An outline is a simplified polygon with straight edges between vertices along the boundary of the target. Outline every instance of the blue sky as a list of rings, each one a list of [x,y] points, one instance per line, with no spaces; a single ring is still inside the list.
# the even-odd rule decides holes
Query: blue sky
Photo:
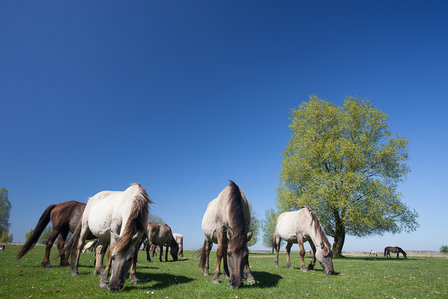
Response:
[[[366,98],[388,115],[391,130],[409,139],[411,174],[399,187],[404,202],[420,214],[417,232],[366,238],[347,237],[344,250],[380,250],[387,245],[397,245],[405,249],[436,250],[448,242],[448,236],[440,227],[446,217],[448,200],[445,189],[448,178],[444,167],[447,142],[448,71],[447,6],[445,1],[298,1],[75,1],[1,1],[0,6],[0,186],[8,189],[12,207],[10,220],[14,241],[21,242],[48,205],[70,200],[86,202],[89,197],[102,190],[124,190],[132,181],[143,184],[157,205],[151,211],[163,218],[175,231],[184,234],[186,248],[197,249],[202,245],[201,219],[207,205],[232,178],[244,191],[261,221],[267,209],[275,207],[281,156],[290,136],[289,125],[290,111],[313,94],[341,105],[346,95]],[[260,241],[253,249],[264,249]]]

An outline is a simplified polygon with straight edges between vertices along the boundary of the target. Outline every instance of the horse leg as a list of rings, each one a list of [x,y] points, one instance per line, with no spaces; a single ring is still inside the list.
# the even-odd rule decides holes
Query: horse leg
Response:
[[[161,263],[163,261],[162,256],[163,258],[163,245],[160,245],[160,252],[159,259]]]
[[[246,279],[247,283],[251,285],[256,283],[254,278],[250,270],[249,261],[248,255],[245,259],[244,272],[244,278]]]
[[[223,262],[224,274],[226,278],[230,278],[230,274],[228,266],[227,258],[227,254],[224,254],[223,257]],[[224,252],[227,252],[227,245],[226,248],[225,247]]]
[[[279,237],[276,237],[275,240],[275,247],[276,253],[275,264],[275,268],[278,268],[279,266],[278,262],[279,258],[280,244],[281,241]]]
[[[305,251],[302,238],[300,235],[298,238],[298,244],[300,249],[301,265],[301,270],[302,272],[306,272],[308,271],[305,265],[304,259],[305,255]]]
[[[307,269],[309,270],[313,270],[316,262],[316,248],[314,244],[310,239],[309,242],[309,243],[312,249],[313,253],[313,258],[309,265],[308,265]]]
[[[211,251],[213,243],[211,242],[206,239],[205,242],[204,248],[205,256],[204,270],[203,275],[205,276],[209,276],[209,255]]]
[[[108,282],[108,278],[110,270],[111,260],[112,256],[112,252],[114,248],[115,244],[111,242],[108,254],[108,258],[107,261],[106,266],[101,276],[99,287],[101,288],[105,288],[107,286]]]
[[[101,243],[99,244],[98,244],[95,250],[95,268],[94,275],[101,275],[103,270],[103,261],[105,253],[107,249],[108,245],[107,243],[103,244]],[[100,242],[102,241],[97,241]]]
[[[86,237],[88,232],[88,228],[83,225],[81,229],[80,235],[77,246],[76,251],[75,261],[74,265],[72,269],[72,276],[76,276],[79,274],[78,270],[79,262],[81,251],[84,246],[85,240]]]
[[[138,247],[136,247],[134,253],[132,264],[130,271],[130,274],[129,279],[132,284],[136,284],[140,282],[136,276],[136,266],[138,258],[138,250],[140,246]]]
[[[220,268],[221,260],[224,254],[226,254],[223,242],[223,235],[221,231],[219,234],[218,232],[218,239],[217,258],[216,265],[213,278],[212,283],[216,284],[220,283],[219,277],[220,275]]]
[[[168,259],[168,256],[169,246],[167,243],[166,247],[165,256],[165,260],[167,263]]]
[[[65,243],[69,230],[67,229],[63,230],[62,230],[59,236],[57,246],[60,253],[63,250]],[[61,255],[60,266],[62,267],[66,267],[70,265],[70,264],[68,261],[68,256],[64,254]]]
[[[52,268],[52,265],[51,265],[49,260],[50,256],[50,252],[52,247],[55,240],[59,234],[59,230],[53,228],[53,230],[49,238],[46,243],[46,249],[44,258],[42,262],[41,263],[42,267],[48,268]]]
[[[287,262],[287,268],[293,269],[293,268],[290,261],[290,254],[291,248],[293,244],[289,242],[288,242],[286,246]]]
[[[152,262],[151,258],[149,253],[151,248],[151,244],[148,242],[146,246],[146,251],[147,261]]]

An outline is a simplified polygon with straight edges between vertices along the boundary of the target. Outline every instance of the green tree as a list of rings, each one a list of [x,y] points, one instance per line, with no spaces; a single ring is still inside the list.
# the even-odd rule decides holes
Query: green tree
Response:
[[[51,224],[44,229],[44,230],[40,236],[37,242],[38,243],[42,244],[46,244],[48,239],[50,238],[51,234],[53,229]],[[56,244],[57,240],[57,238],[55,241]]]
[[[252,234],[251,240],[246,244],[249,246],[255,245],[258,240],[258,234],[260,225],[260,221],[256,218],[255,211],[254,213],[252,207],[249,203],[251,218],[250,229],[253,231]]]
[[[444,254],[447,254],[448,252],[448,246],[446,245],[442,245],[440,249],[440,252]]]
[[[7,231],[9,230],[9,225],[10,227],[9,221],[11,205],[10,201],[8,199],[8,192],[5,188],[1,188],[0,191],[0,234],[2,234]]]
[[[0,234],[0,243],[8,242],[12,242],[13,238],[13,233],[9,234],[9,230],[7,230],[1,233]]]
[[[263,244],[267,247],[272,247],[272,238],[275,231],[276,225],[276,221],[279,215],[274,209],[270,209],[265,212],[265,218],[263,221],[262,229],[263,231]]]
[[[414,231],[418,225],[416,221],[417,213],[411,210],[400,200],[401,195],[397,190],[397,185],[405,179],[409,171],[408,164],[407,140],[400,136],[392,134],[388,127],[387,116],[368,101],[350,97],[346,98],[341,108],[330,102],[312,96],[309,102],[302,103],[297,110],[292,110],[291,138],[283,154],[282,168],[280,174],[280,185],[278,189],[278,208],[282,211],[298,209],[301,205],[306,204],[316,212],[327,234],[333,237],[335,243],[333,249],[335,257],[341,255],[346,234],[360,237],[387,232],[397,233],[403,231]]]
[[[29,240],[34,230],[32,228],[30,231],[25,234],[25,242]]]
[[[165,224],[164,220],[160,217],[159,216],[154,214],[150,214],[148,217],[148,222],[153,222],[161,224]]]

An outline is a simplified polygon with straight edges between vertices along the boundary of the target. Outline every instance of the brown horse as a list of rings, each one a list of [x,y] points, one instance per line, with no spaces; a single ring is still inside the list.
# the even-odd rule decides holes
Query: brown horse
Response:
[[[153,245],[160,246],[160,253],[159,260],[162,261],[163,251],[163,246],[167,246],[166,247],[165,261],[168,261],[168,250],[170,247],[170,253],[174,261],[178,261],[178,255],[179,247],[173,236],[171,228],[166,224],[163,225],[155,222],[151,222],[147,224],[147,230],[142,240],[146,237],[146,248],[147,260],[151,262],[150,254],[149,253],[150,249]]]
[[[404,250],[403,251],[400,247],[394,246],[396,247],[388,246],[384,248],[384,256],[387,258],[391,258],[390,252],[395,253],[397,254],[396,258],[399,259],[399,253],[403,253],[402,254],[406,260],[407,259],[407,255]]]
[[[204,245],[201,249],[200,265],[203,269],[205,277],[209,275],[209,256],[213,243],[218,243],[216,266],[212,282],[219,283],[220,267],[221,260],[223,257],[223,267],[226,274],[229,278],[229,284],[231,288],[237,288],[241,285],[243,274],[249,284],[254,284],[255,280],[250,271],[249,262],[249,253],[247,243],[253,235],[250,229],[250,215],[249,204],[244,194],[234,182],[230,181],[230,184],[220,193],[218,197],[210,202],[203,217],[202,224],[202,229],[205,235]]]
[[[69,266],[68,258],[65,254],[61,254],[61,251],[64,247],[65,241],[69,232],[73,233],[84,211],[86,204],[75,201],[70,201],[48,206],[41,216],[31,236],[22,247],[17,255],[18,259],[22,258],[29,250],[33,248],[42,233],[51,219],[53,227],[52,233],[46,243],[46,249],[44,258],[41,264],[44,267],[49,268],[53,267],[50,263],[50,251],[55,240],[59,235],[57,246],[59,250],[61,260],[60,261],[60,266]]]

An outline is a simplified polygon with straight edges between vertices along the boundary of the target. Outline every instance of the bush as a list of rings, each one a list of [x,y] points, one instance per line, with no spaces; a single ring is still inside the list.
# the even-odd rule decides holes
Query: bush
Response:
[[[440,252],[444,254],[448,254],[448,246],[446,245],[442,245],[440,249]]]

